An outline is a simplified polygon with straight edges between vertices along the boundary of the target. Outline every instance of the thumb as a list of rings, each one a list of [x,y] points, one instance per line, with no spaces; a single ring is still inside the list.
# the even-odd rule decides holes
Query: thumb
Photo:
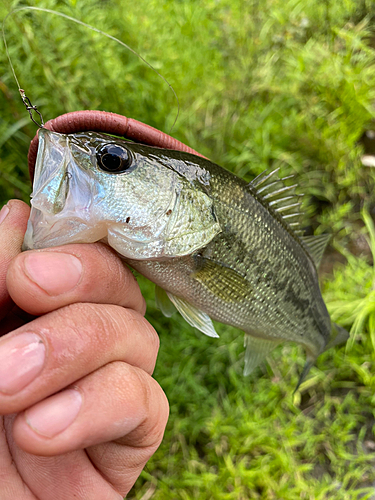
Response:
[[[21,248],[26,228],[30,210],[30,206],[19,200],[11,200],[0,210],[0,320],[6,315],[14,305],[8,293],[6,286],[6,276],[9,265],[12,259],[21,252]]]

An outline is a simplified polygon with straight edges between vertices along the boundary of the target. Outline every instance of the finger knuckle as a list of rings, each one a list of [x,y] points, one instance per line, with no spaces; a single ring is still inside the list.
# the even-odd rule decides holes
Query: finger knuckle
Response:
[[[141,370],[136,370],[135,373],[138,377],[140,381],[140,387],[142,391],[143,398],[143,402],[147,415],[143,423],[138,428],[137,433],[139,436],[144,430],[145,434],[142,445],[149,447],[155,446],[158,447],[162,440],[169,415],[169,406],[168,401],[164,392],[156,380],[146,373]]]
[[[152,373],[154,369],[158,353],[160,341],[156,331],[148,321],[139,313],[131,309],[123,309],[121,308],[117,321],[119,321],[118,327],[128,339],[131,337],[134,343],[145,347],[139,351],[143,361],[142,366],[148,373]],[[126,311],[125,315],[121,310]]]
[[[147,339],[147,342],[153,357],[155,358],[155,362],[157,357],[160,345],[160,339],[156,331],[148,321],[143,318],[142,317],[143,321],[144,329],[144,333]]]
[[[156,362],[159,345],[159,339],[155,330],[140,313],[128,308],[110,304],[78,303],[68,305],[38,319],[37,324],[38,330],[49,338],[55,354],[61,356],[65,353],[74,351],[81,359],[90,357],[92,362],[102,363],[107,360],[129,361],[132,365],[140,367],[151,374]]]
[[[117,306],[86,303],[73,303],[55,312],[60,316],[61,323],[64,325],[64,329],[69,329],[74,331],[78,336],[88,336],[96,338],[99,346],[110,342],[108,340],[118,333],[116,322],[113,318],[115,310]]]
[[[132,387],[133,398],[137,400],[138,412],[143,415],[142,421],[134,430],[121,438],[115,440],[116,443],[133,447],[139,449],[143,449],[145,453],[151,456],[160,444],[163,438],[169,415],[169,404],[164,392],[156,380],[143,370],[134,368],[125,372],[123,367],[119,366],[119,380],[125,374],[127,385]],[[127,396],[124,400],[126,402]]]

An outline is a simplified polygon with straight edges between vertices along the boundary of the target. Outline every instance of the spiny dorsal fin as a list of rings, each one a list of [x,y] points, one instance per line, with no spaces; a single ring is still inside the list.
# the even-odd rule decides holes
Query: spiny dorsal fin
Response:
[[[178,311],[189,324],[208,336],[218,338],[219,336],[216,331],[213,325],[212,321],[208,315],[191,304],[185,300],[178,297],[169,292],[166,292],[169,298]]]
[[[317,268],[319,267],[323,254],[328,243],[331,237],[331,234],[322,234],[317,236],[304,236],[300,237],[300,238],[307,248],[311,256],[312,257]]]
[[[285,184],[286,180],[293,178],[293,175],[282,178],[279,177],[279,167],[271,171],[265,171],[254,179],[249,185],[254,192],[265,202],[277,212],[281,215],[281,216],[289,225],[297,235],[302,234],[301,227],[303,213],[301,210],[301,195],[295,193],[296,184],[289,186]]]

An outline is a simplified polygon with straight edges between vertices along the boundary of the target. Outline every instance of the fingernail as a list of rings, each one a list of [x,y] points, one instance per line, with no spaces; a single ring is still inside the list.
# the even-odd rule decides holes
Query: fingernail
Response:
[[[51,438],[62,432],[74,422],[80,410],[82,402],[82,398],[80,392],[74,389],[69,389],[52,396],[29,409],[25,413],[26,423],[38,434]]]
[[[5,339],[0,342],[0,393],[12,395],[18,392],[32,382],[41,371],[44,364],[45,356],[45,347],[41,338],[37,335],[33,333],[24,333],[15,336],[10,339]]]
[[[2,223],[8,214],[10,210],[8,206],[6,205],[4,205],[1,210],[0,213],[0,224]]]
[[[25,271],[29,278],[45,291],[49,295],[53,296],[65,293],[73,289],[79,281],[82,271],[82,265],[79,259],[72,255],[63,253],[43,252],[35,252],[27,255],[24,261]]]

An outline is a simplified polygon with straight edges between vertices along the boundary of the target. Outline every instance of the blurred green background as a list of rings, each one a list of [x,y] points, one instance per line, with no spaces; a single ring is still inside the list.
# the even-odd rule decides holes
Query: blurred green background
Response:
[[[365,131],[375,127],[375,0],[136,0],[34,0],[23,4],[59,10],[115,35],[136,50],[172,84],[180,101],[180,114],[171,134],[247,180],[271,166],[281,166],[284,174],[294,173],[305,197],[306,233],[332,232],[333,238],[321,271],[323,293],[333,318],[352,332],[347,346],[332,349],[320,357],[306,382],[294,396],[293,391],[304,362],[303,351],[293,345],[282,345],[251,377],[243,378],[243,333],[219,324],[220,340],[208,338],[189,327],[178,315],[166,320],[155,307],[152,285],[139,277],[148,305],[147,317],[160,334],[161,348],[155,375],[170,400],[171,416],[163,443],[128,497],[132,499],[259,500],[375,499],[375,303],[373,255],[375,251],[374,207],[374,169],[360,164],[363,147],[359,141]],[[178,110],[172,93],[159,77],[132,54],[106,38],[56,16],[28,11],[8,19],[6,30],[9,49],[20,83],[46,120],[76,109],[101,109],[121,113],[169,132]],[[14,197],[28,201],[31,189],[27,171],[27,147],[36,130],[21,102],[3,48],[0,54],[0,203]],[[0,20],[20,2],[1,0]]]

